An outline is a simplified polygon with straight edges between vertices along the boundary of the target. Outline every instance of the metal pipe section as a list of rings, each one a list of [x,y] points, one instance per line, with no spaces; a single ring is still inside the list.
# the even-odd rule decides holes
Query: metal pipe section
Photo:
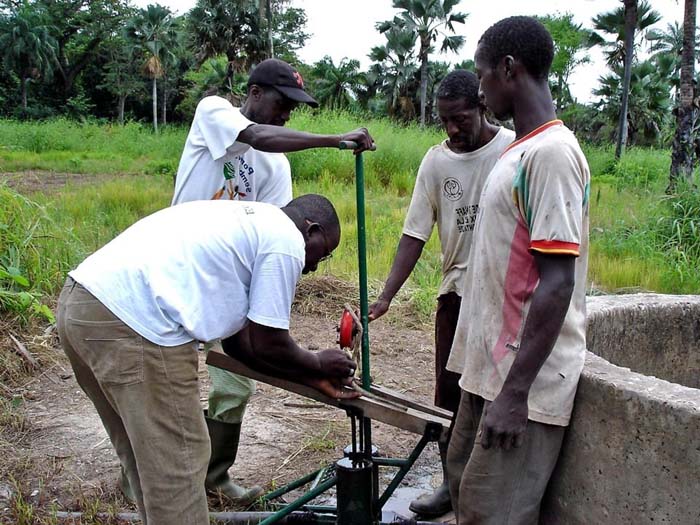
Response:
[[[210,522],[217,525],[258,525],[276,514],[272,512],[209,512]],[[285,525],[313,525],[322,522],[326,520],[319,520],[319,516],[311,512],[294,512],[275,521],[276,524]],[[131,523],[142,521],[140,517],[137,513],[119,513],[115,515],[106,513],[100,513],[95,516],[99,519],[106,519],[115,518],[120,521]],[[86,516],[81,512],[59,512],[56,512],[56,518],[63,521],[68,520],[76,524],[81,523],[81,519]]]
[[[310,482],[315,479],[317,475],[326,468],[322,468],[292,482],[278,489],[263,495],[261,499],[264,501],[268,501],[274,499],[283,495]]]
[[[291,514],[298,509],[302,507],[336,484],[337,478],[338,477],[334,476],[332,478],[320,484],[315,488],[307,492],[299,498],[282,509],[260,522],[260,525],[267,525],[281,523],[280,519]],[[295,523],[293,522],[285,522],[288,523]]]
[[[270,517],[274,513],[266,512],[210,512],[209,516],[213,524],[220,525],[259,525],[263,519]],[[296,512],[275,522],[281,525],[306,525],[335,524],[335,517],[318,515],[311,512]],[[117,519],[124,522],[131,523],[142,521],[137,513],[120,513],[116,514],[98,513],[89,515],[100,519]],[[441,522],[432,522],[416,521],[412,519],[400,519],[389,523],[381,522],[376,525],[449,525]],[[55,517],[62,521],[69,520],[77,525],[84,516],[82,512],[67,512],[57,511]]]
[[[362,385],[365,390],[369,390],[371,385],[370,366],[370,352],[368,322],[368,300],[367,277],[366,246],[365,205],[363,157],[361,153],[355,156],[356,184],[358,240],[359,285],[360,291],[360,318],[363,330],[361,343],[362,363]]]
[[[372,508],[372,475],[373,467],[372,462],[365,459],[354,460],[349,458],[342,458],[336,462],[337,486],[337,525],[349,525],[370,524],[374,522]]]

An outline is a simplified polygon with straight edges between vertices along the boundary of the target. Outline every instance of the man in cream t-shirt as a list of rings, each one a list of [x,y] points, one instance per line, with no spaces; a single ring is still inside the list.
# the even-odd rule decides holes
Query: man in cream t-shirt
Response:
[[[437,91],[437,109],[448,139],[430,149],[426,154],[419,169],[412,198],[390,274],[378,300],[370,306],[370,320],[376,319],[386,312],[393,298],[413,270],[436,224],[441,245],[443,279],[438,293],[435,329],[435,405],[455,413],[460,399],[459,375],[445,368],[455,332],[474,225],[479,207],[479,199],[484,182],[502,152],[513,139],[514,135],[512,131],[492,125],[485,118],[483,105],[479,101],[478,80],[472,72],[457,70],[445,76]],[[447,513],[451,508],[446,467],[446,453],[449,440],[439,445],[444,477],[442,485],[433,493],[412,502],[409,509],[422,517],[436,517]]]

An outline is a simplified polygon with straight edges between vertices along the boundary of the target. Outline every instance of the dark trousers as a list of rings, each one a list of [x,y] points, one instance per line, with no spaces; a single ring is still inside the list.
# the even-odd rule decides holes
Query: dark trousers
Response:
[[[459,385],[460,375],[445,369],[449,357],[456,329],[461,303],[461,297],[453,292],[438,297],[435,324],[435,405],[439,407],[450,411],[456,414],[459,407],[461,392]]]

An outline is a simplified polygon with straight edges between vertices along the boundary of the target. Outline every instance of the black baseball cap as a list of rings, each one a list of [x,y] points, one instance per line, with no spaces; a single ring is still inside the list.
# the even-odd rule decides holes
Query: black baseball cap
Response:
[[[295,101],[305,103],[313,107],[318,107],[319,103],[304,90],[304,83],[300,74],[290,65],[284,61],[272,58],[263,61],[254,68],[251,73],[248,82],[248,87],[254,84],[262,86],[269,86],[274,88],[288,98]]]

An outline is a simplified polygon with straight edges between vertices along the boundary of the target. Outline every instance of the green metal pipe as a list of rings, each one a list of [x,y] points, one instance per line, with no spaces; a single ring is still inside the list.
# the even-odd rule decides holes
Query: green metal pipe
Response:
[[[393,458],[373,457],[373,461],[376,465],[380,466],[395,467],[399,468],[407,465],[410,462],[406,459]]]
[[[360,292],[360,318],[363,330],[362,335],[361,347],[362,359],[362,385],[365,390],[369,390],[371,386],[370,363],[370,349],[368,323],[368,300],[367,277],[366,244],[365,209],[364,176],[363,157],[361,153],[355,156],[356,186],[357,209],[358,243],[359,284]]]
[[[274,499],[287,493],[310,482],[315,479],[318,474],[326,468],[326,467],[320,469],[309,474],[273,491],[263,495],[261,499],[264,501],[268,501]]]
[[[279,523],[280,520],[306,504],[336,484],[337,478],[338,477],[334,476],[331,479],[319,485],[314,489],[304,494],[299,498],[268,518],[260,522],[260,525],[270,525],[275,523]]]

